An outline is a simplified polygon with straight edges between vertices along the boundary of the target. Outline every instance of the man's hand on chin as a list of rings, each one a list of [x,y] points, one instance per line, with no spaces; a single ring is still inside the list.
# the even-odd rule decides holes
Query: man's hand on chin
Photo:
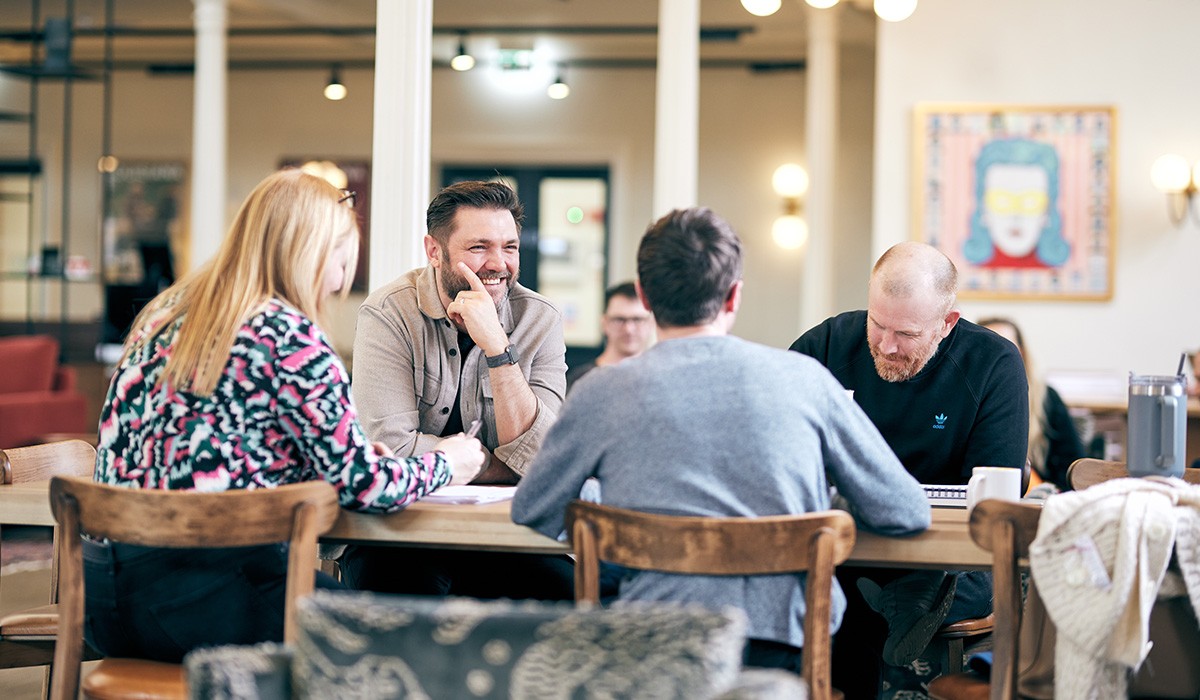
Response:
[[[487,357],[498,355],[507,348],[509,341],[498,319],[496,304],[486,286],[467,264],[460,261],[456,266],[458,271],[470,285],[470,289],[459,292],[447,308],[447,314],[451,320],[466,330],[476,345],[482,349]]]

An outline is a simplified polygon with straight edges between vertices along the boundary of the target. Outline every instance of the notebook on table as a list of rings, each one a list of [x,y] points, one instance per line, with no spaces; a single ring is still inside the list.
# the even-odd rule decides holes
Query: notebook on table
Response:
[[[967,508],[967,486],[962,484],[955,485],[921,484],[929,504],[934,507]]]

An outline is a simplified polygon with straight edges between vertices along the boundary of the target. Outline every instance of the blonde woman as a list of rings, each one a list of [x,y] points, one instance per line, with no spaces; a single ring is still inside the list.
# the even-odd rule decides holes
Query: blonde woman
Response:
[[[347,372],[318,324],[333,293],[345,294],[357,260],[358,232],[352,194],[340,191],[318,177],[287,169],[266,177],[246,199],[214,260],[156,297],[137,317],[101,413],[96,481],[129,487],[213,491],[262,488],[322,478],[336,487],[342,507],[369,512],[395,512],[444,484],[469,482],[478,472],[484,456],[477,440],[460,435],[441,440],[432,452],[402,460],[367,439],[351,402]],[[104,654],[176,661],[196,646],[281,639],[286,556],[276,547],[223,550],[167,550],[85,542],[88,641]]]
[[[1026,350],[1020,330],[1011,319],[997,317],[979,320],[978,324],[991,330],[1014,343],[1022,355],[1025,365],[1029,389],[1029,447],[1028,457],[1033,471],[1042,481],[1054,483],[1060,490],[1070,490],[1067,471],[1071,463],[1085,455],[1081,441],[1065,404],[1055,390],[1049,386],[1035,373],[1032,361]]]

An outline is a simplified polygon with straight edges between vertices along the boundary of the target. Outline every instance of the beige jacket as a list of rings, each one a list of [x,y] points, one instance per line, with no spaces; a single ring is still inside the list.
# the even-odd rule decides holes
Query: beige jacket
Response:
[[[1128,671],[1139,667],[1149,651],[1149,615],[1165,579],[1173,548],[1192,607],[1200,614],[1200,488],[1177,479],[1130,479],[1111,480],[1083,490],[1055,495],[1046,501],[1035,540],[1030,547],[1031,574],[1057,630],[1055,696],[1059,700],[1125,698]]]
[[[539,406],[533,426],[516,440],[502,445],[497,443],[492,390],[483,351],[475,346],[464,359],[458,349],[458,331],[449,320],[437,290],[432,266],[413,270],[371,294],[359,309],[353,355],[353,396],[368,436],[391,447],[399,458],[432,450],[445,428],[457,395],[464,427],[481,415],[484,423],[477,437],[518,475],[523,475],[559,411],[565,392],[566,365],[561,313],[549,300],[517,284],[499,309],[499,321],[519,355],[519,364]]]

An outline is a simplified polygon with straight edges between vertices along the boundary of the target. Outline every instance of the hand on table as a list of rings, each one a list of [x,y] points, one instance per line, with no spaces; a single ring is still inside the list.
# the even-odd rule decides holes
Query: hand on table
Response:
[[[434,450],[443,452],[451,467],[452,471],[451,485],[467,484],[478,475],[484,462],[484,451],[478,439],[460,434],[442,439],[435,445]]]

